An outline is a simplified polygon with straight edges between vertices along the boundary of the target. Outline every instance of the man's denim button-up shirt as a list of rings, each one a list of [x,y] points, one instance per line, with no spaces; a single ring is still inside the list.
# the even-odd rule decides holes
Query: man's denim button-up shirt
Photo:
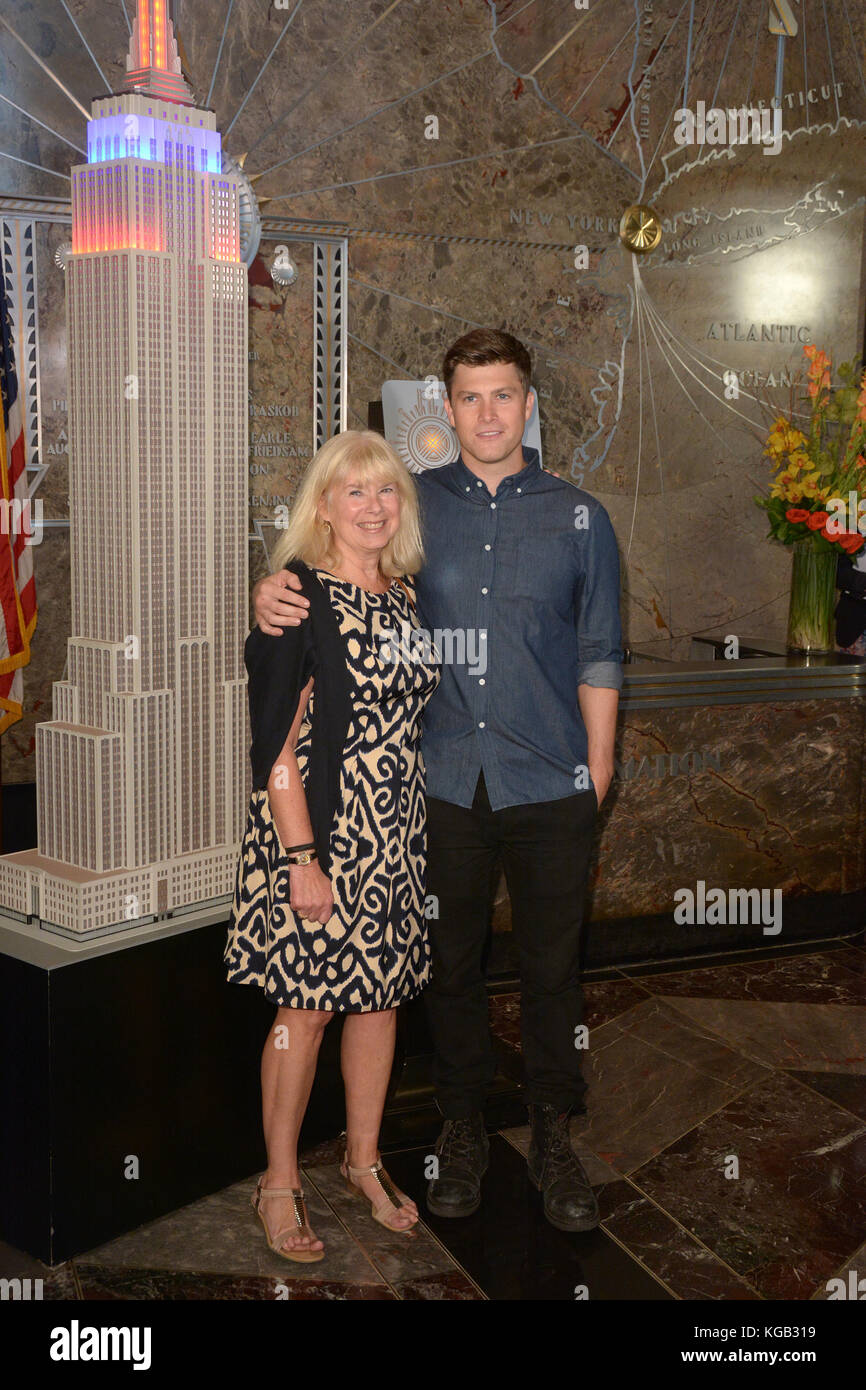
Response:
[[[419,623],[430,633],[443,659],[441,682],[425,709],[422,744],[429,796],[470,808],[481,769],[492,809],[568,797],[585,783],[575,781],[578,768],[587,764],[587,736],[577,697],[578,684],[622,688],[619,557],[615,535],[605,508],[588,493],[540,467],[537,451],[524,447],[525,468],[501,481],[494,496],[459,456],[454,463],[417,475],[426,563],[416,577]]]

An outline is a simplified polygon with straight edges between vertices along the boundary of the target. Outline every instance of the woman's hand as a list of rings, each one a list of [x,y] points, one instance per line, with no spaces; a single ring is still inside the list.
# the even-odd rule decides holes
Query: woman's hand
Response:
[[[333,913],[333,902],[332,887],[329,879],[322,870],[318,862],[314,860],[308,865],[290,865],[290,906],[305,919],[325,924]]]
[[[309,616],[309,601],[301,592],[301,579],[294,573],[285,569],[261,579],[253,586],[252,597],[256,623],[263,632],[269,635],[280,635],[286,625],[297,626]]]

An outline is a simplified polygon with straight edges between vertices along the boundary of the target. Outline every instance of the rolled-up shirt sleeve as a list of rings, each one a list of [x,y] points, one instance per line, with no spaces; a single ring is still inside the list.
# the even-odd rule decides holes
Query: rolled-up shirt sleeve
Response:
[[[578,684],[621,690],[623,683],[623,660],[620,609],[620,561],[615,534],[606,510],[599,503],[592,511],[589,525],[582,537],[577,533],[581,559],[582,581],[576,603],[576,622],[578,649]]]

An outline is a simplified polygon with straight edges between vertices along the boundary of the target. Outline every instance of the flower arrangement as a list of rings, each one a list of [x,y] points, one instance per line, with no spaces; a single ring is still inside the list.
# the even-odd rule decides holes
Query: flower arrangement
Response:
[[[866,542],[866,370],[860,378],[858,365],[844,362],[837,368],[841,386],[831,388],[831,359],[812,343],[803,346],[807,363],[807,394],[811,403],[807,433],[783,415],[776,416],[762,452],[770,457],[774,478],[767,495],[755,497],[755,503],[766,511],[770,522],[769,537],[793,548],[793,571],[789,606],[787,646],[793,651],[828,652],[835,648],[834,610],[837,560],[842,553],[854,557]]]
[[[837,370],[843,385],[832,394],[830,382],[831,360],[824,351],[808,343],[803,350],[809,361],[807,391],[812,404],[808,435],[781,414],[775,419],[763,453],[770,456],[775,477],[768,494],[754,499],[768,513],[771,537],[788,546],[807,539],[816,550],[855,555],[866,542],[858,527],[858,505],[853,516],[848,516],[850,494],[866,497],[866,370],[857,386],[858,371],[854,363],[842,363]]]

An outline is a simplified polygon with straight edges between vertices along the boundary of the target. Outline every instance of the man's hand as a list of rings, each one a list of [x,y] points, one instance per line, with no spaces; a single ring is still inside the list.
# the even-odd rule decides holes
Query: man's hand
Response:
[[[599,809],[609,789],[613,776],[614,770],[612,765],[599,766],[590,762],[589,767],[589,775],[597,796]]]
[[[614,753],[619,691],[613,688],[591,686],[582,682],[578,687],[578,700],[582,718],[587,731],[587,759],[590,777],[596,790],[599,809],[607,793],[614,775]]]
[[[309,601],[301,592],[301,580],[293,572],[283,569],[275,574],[269,575],[257,581],[252,591],[252,596],[256,623],[263,632],[269,635],[280,635],[286,625],[297,626],[308,617]]]

